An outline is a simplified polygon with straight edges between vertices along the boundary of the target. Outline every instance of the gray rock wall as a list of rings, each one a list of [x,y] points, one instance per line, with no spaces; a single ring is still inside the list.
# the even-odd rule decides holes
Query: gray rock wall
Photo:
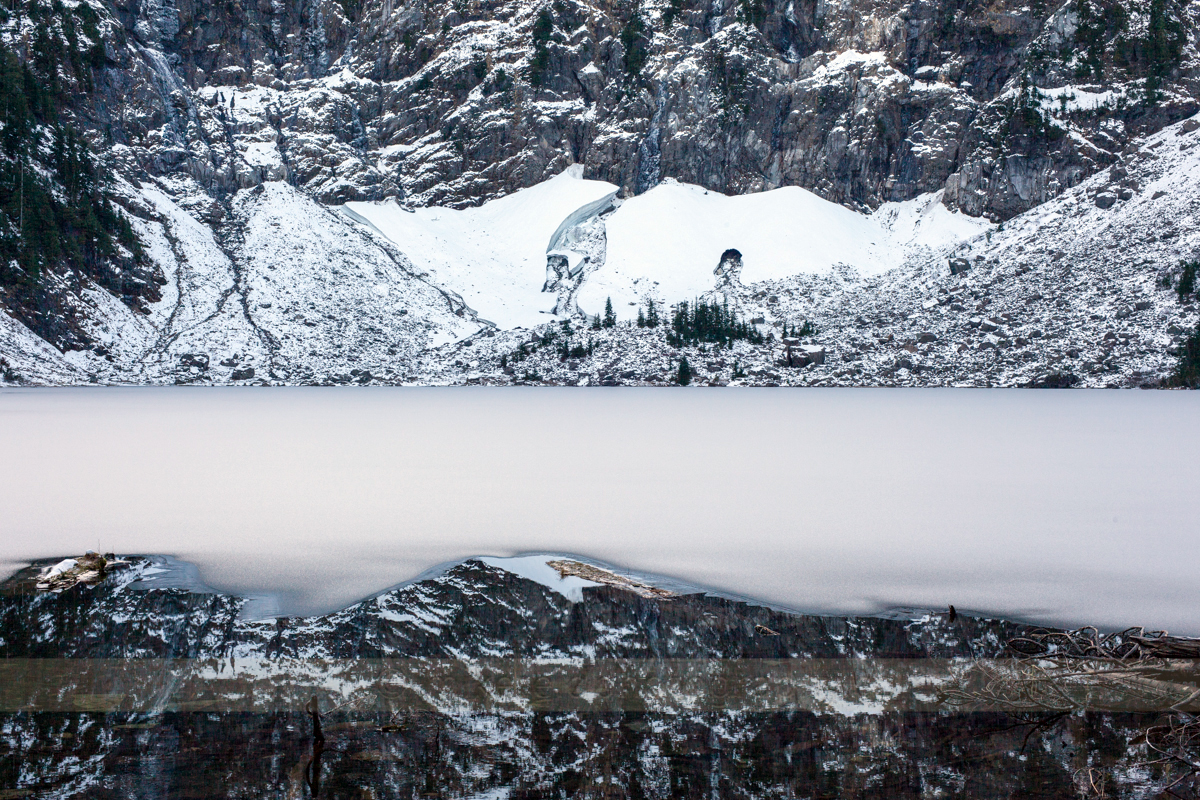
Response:
[[[1078,5],[1099,0],[901,2],[897,0],[677,0],[645,2],[421,0],[404,5],[397,0],[264,0],[212,3],[195,0],[121,0],[105,7],[109,57],[99,98],[81,110],[101,149],[119,143],[114,162],[155,176],[186,171],[216,196],[263,181],[285,177],[326,202],[400,195],[419,203],[472,204],[540,181],[575,162],[632,194],[667,176],[733,194],[796,184],[851,207],[869,207],[945,188],[947,205],[1005,220],[1052,197],[1113,161],[1130,140],[1197,111],[1196,8],[1171,0],[1160,17],[1181,34],[1150,57],[1150,0],[1125,3],[1125,20],[1098,31],[1079,22]],[[1052,90],[1065,86],[1085,88],[1108,105],[1054,104]],[[1146,79],[1161,73],[1161,90],[1147,103]],[[1087,64],[1093,51],[1102,54],[1099,69]]]

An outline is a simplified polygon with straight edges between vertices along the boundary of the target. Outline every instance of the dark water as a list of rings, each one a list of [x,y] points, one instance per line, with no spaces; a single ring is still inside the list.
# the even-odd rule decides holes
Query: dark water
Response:
[[[1180,760],[1163,759],[1145,744],[1146,729],[1181,718],[1159,695],[1094,682],[1035,696],[1028,681],[996,680],[1015,668],[1005,643],[1030,631],[1024,625],[943,613],[850,618],[797,615],[700,593],[658,598],[607,585],[585,587],[577,603],[550,587],[476,560],[321,618],[246,619],[246,599],[205,590],[180,571],[137,558],[97,586],[37,593],[28,570],[5,583],[0,596],[0,797],[202,798],[336,798],[429,797],[566,798],[1120,797],[1195,796],[1196,783]],[[1196,675],[1185,670],[1137,677],[1139,687],[1186,686]]]

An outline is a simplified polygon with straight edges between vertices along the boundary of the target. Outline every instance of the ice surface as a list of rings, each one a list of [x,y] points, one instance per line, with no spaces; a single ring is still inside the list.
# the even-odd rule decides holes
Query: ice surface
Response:
[[[568,170],[547,181],[477,207],[462,210],[434,207],[405,210],[391,200],[379,203],[350,202],[345,207],[356,221],[365,221],[389,239],[421,270],[429,272],[438,284],[457,292],[480,316],[504,328],[539,325],[550,320],[557,295],[541,292],[546,276],[546,253],[558,242],[561,227],[599,209],[616,194],[617,186],[600,181],[584,180],[580,169]]]
[[[1187,392],[954,390],[837,390],[369,389],[164,388],[0,391],[0,506],[3,510],[0,562],[76,555],[85,550],[171,554],[197,564],[205,581],[222,589],[279,595],[282,614],[337,608],[438,565],[472,556],[564,552],[808,611],[870,612],[899,605],[989,611],[1052,623],[1155,626],[1198,635],[1200,524],[1192,500],[1200,473],[1200,394]]]

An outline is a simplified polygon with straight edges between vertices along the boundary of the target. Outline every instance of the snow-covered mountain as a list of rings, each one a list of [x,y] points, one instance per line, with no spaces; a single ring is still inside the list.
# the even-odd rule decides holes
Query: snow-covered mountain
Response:
[[[958,0],[814,3],[740,2],[427,2],[298,0],[267,5],[83,0],[60,6],[23,0],[0,21],[0,38],[10,70],[3,89],[21,111],[8,123],[1,191],[6,266],[0,271],[0,381],[8,383],[664,383],[686,357],[704,383],[1156,385],[1171,374],[1196,318],[1194,294],[1174,291],[1184,262],[1200,257],[1196,220],[1200,10],[1177,0],[1060,0],[1029,5]],[[721,350],[669,342],[666,329],[633,326],[638,311],[700,298],[726,303],[765,340]],[[789,357],[781,338],[808,322],[805,357]],[[616,327],[591,328],[611,300]]]

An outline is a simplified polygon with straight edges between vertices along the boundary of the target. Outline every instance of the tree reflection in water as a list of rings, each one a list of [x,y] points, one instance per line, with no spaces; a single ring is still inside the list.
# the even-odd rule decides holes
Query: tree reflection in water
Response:
[[[318,697],[313,696],[304,709],[311,716],[312,732],[312,757],[306,769],[306,780],[312,797],[317,798],[320,792],[321,757],[324,751],[325,741],[321,728]]]

